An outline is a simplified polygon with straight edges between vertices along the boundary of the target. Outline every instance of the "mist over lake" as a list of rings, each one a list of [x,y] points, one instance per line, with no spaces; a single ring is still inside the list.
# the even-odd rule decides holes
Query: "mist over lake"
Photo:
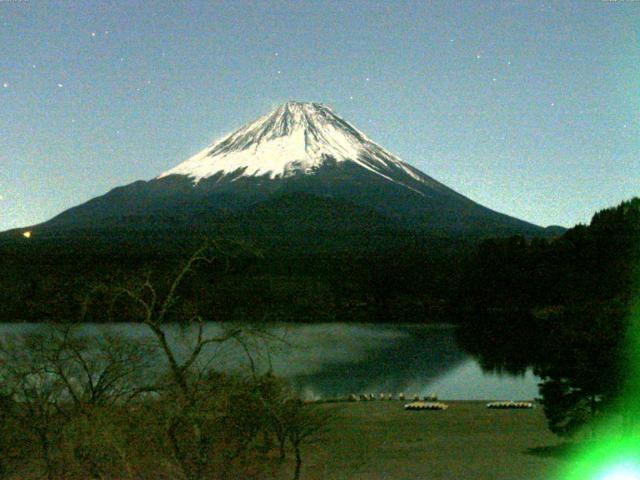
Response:
[[[264,336],[249,336],[243,346],[239,342],[229,341],[219,345],[209,345],[199,361],[201,367],[210,368],[229,373],[250,374],[252,366],[259,374],[270,370],[276,375],[287,380],[304,399],[323,399],[345,397],[352,393],[386,393],[424,396],[433,393],[444,399],[475,400],[510,399],[532,399],[536,397],[538,379],[530,371],[521,376],[483,372],[477,361],[456,344],[455,327],[446,325],[410,325],[350,324],[336,323],[332,324],[285,324],[269,326]],[[146,326],[141,324],[85,324],[77,327],[81,333],[122,333],[131,337],[152,339]],[[183,353],[189,351],[196,338],[196,328],[182,328],[177,325],[168,325],[166,331],[170,344]],[[0,331],[2,335],[20,334],[35,331],[43,326],[35,324],[1,324]],[[223,324],[207,323],[204,330],[206,336],[220,336],[223,332]]]

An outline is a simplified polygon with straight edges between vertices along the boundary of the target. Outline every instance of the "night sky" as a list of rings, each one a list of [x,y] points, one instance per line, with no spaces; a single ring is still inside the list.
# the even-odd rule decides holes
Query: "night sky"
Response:
[[[320,1],[262,2],[0,0],[0,230],[34,224],[120,185],[154,177],[196,153],[217,138],[289,100],[321,102],[408,163],[485,206],[541,225],[587,223],[593,212],[640,193],[640,0],[518,1]]]

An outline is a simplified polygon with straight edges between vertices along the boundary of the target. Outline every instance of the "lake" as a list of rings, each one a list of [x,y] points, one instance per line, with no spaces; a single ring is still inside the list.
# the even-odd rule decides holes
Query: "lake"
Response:
[[[272,370],[275,375],[287,379],[304,399],[322,399],[344,397],[350,394],[372,393],[378,396],[380,392],[396,394],[403,392],[406,396],[436,394],[440,399],[461,400],[503,400],[532,399],[538,396],[538,379],[531,371],[519,376],[483,372],[478,363],[457,345],[453,327],[445,325],[330,324],[287,324],[270,326],[263,337],[250,336],[244,346],[234,341],[211,346],[204,351],[201,363],[229,373],[250,371],[250,363],[259,371]],[[133,337],[144,338],[150,336],[146,326],[137,324],[111,324],[107,325],[85,324],[80,327],[85,333],[118,332]],[[171,325],[166,330],[171,344],[179,351],[186,352],[195,339],[195,331]],[[1,324],[0,335],[13,334],[35,330],[39,325],[29,324]],[[219,335],[222,330],[221,324],[209,323],[204,330],[207,335]]]

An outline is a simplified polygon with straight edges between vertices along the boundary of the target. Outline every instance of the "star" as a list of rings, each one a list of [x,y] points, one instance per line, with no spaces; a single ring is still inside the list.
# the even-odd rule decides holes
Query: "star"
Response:
[[[352,100],[355,98],[352,96],[349,97],[351,101]]]
[[[496,76],[495,78],[494,76],[492,79],[493,82],[496,82],[497,80]]]
[[[365,80],[367,81],[365,82],[369,82],[370,80],[370,79],[368,76]]]
[[[34,65],[33,63],[32,68],[35,69],[36,67],[35,63]]]
[[[278,75],[281,74],[281,70],[277,70],[277,73]]]
[[[96,36],[96,32],[91,32],[91,36],[94,37]]]
[[[555,106],[555,102],[551,102],[550,106],[551,105],[553,108]]]
[[[106,29],[104,32],[105,35],[108,35],[109,33],[108,29],[107,31]]]
[[[4,84],[3,82],[3,88],[8,88],[9,86],[9,84],[5,82]]]
[[[478,53],[476,56],[476,59],[480,59],[481,57],[480,53],[479,55]]]
[[[63,84],[59,83],[57,84],[58,88],[62,88],[63,86]]]
[[[511,61],[507,61],[507,65],[511,65]]]
[[[279,56],[279,53],[277,52],[275,52],[274,55],[274,56],[278,57],[276,56]]]

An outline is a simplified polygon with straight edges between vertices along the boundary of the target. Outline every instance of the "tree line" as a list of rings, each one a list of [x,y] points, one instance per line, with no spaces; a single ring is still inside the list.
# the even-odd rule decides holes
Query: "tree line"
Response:
[[[378,244],[364,237],[343,245],[302,250],[261,241],[246,242],[235,239],[219,241],[227,252],[229,262],[221,269],[214,265],[199,265],[196,272],[181,287],[181,297],[198,303],[203,317],[210,321],[243,321],[261,319],[266,316],[275,321],[316,322],[413,322],[442,320],[446,315],[446,306],[473,247],[471,242],[461,239],[434,239],[409,235]],[[0,241],[0,322],[35,322],[74,318],[79,315],[79,308],[93,284],[126,282],[128,278],[150,270],[159,286],[207,238],[187,232],[175,232],[165,235],[132,231],[108,237],[77,236],[20,238]]]
[[[548,241],[536,239],[528,241],[521,237],[488,240],[482,243],[468,271],[467,281],[458,293],[459,302],[465,301],[461,316],[464,320],[459,331],[460,342],[479,358],[485,369],[520,373],[530,367],[543,379],[539,389],[551,431],[563,435],[571,435],[596,418],[623,395],[628,386],[628,334],[633,317],[633,307],[639,296],[637,278],[640,266],[640,198],[634,198],[615,207],[602,210],[594,215],[589,225],[578,225],[554,240]]]

